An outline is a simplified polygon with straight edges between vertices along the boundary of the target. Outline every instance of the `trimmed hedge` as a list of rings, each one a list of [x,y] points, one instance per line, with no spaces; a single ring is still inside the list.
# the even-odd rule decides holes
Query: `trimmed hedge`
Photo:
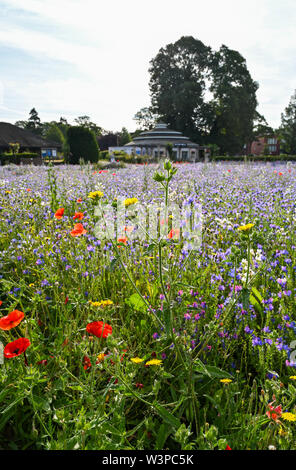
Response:
[[[98,161],[99,155],[99,149],[97,141],[94,133],[87,128],[82,126],[73,126],[68,128],[67,135],[67,140],[70,147],[69,163],[75,164],[79,163],[80,159],[84,159],[85,162],[89,161],[95,163]]]
[[[41,158],[39,154],[37,153],[27,152],[24,152],[14,155],[11,153],[6,153],[0,154],[0,160],[1,164],[3,164],[7,162],[9,163],[18,164],[20,163],[21,159],[30,159]]]
[[[271,155],[249,156],[214,156],[210,157],[211,162],[220,161],[238,161],[257,162],[267,162],[284,161],[282,162],[295,161],[296,163],[296,155],[288,155],[283,154],[279,155]]]

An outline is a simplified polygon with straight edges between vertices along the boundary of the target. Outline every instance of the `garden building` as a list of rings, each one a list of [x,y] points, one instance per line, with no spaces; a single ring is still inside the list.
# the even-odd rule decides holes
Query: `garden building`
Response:
[[[38,157],[50,157],[55,158],[57,155],[57,151],[61,149],[61,145],[59,143],[47,141],[40,136],[33,133],[27,130],[18,127],[9,123],[4,122],[0,122],[0,155],[11,151],[12,145],[10,144],[19,144],[18,152],[30,152],[38,155]]]
[[[128,153],[136,153],[142,155],[147,155],[153,157],[164,157],[168,156],[168,150],[167,145],[172,143],[173,149],[173,160],[178,161],[196,161],[206,156],[208,153],[206,148],[194,143],[180,132],[169,129],[166,123],[159,123],[151,130],[142,132],[141,134],[125,145]]]

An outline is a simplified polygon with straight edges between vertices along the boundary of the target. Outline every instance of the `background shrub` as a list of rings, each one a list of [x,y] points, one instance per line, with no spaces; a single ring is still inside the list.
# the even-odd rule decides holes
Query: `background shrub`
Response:
[[[70,148],[69,163],[74,164],[78,164],[80,158],[83,158],[85,161],[96,162],[98,161],[99,153],[99,149],[97,141],[94,133],[87,128],[82,126],[73,126],[68,129],[67,136],[67,140]]]

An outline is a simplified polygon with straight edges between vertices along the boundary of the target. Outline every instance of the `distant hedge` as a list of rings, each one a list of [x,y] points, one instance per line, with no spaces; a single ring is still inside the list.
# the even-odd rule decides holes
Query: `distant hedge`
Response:
[[[6,153],[0,154],[0,160],[1,164],[3,164],[7,162],[16,164],[20,163],[20,160],[23,159],[29,159],[40,158],[40,155],[37,153],[27,152],[24,152],[14,155],[11,153]]]
[[[296,163],[296,155],[288,155],[283,154],[279,155],[271,155],[249,156],[214,156],[210,157],[211,162],[220,161],[234,161],[263,162],[270,162],[281,161],[285,162],[290,161],[295,161]]]
[[[69,163],[72,164],[78,164],[80,159],[82,159],[87,162],[87,161],[95,163],[98,161],[99,155],[99,149],[97,141],[94,133],[87,128],[82,126],[73,126],[68,129],[67,136],[67,140],[70,148]]]

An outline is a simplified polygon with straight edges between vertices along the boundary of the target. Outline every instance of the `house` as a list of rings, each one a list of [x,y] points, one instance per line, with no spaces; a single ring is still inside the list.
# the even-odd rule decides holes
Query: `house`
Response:
[[[56,157],[58,150],[61,150],[61,144],[56,142],[51,142],[44,139],[40,136],[33,133],[27,130],[18,127],[9,123],[4,122],[0,122],[0,154],[8,152],[11,148],[11,144],[19,143],[19,153],[27,151],[38,154],[39,158],[50,157]]]
[[[184,136],[181,132],[175,131],[168,128],[167,124],[163,123],[157,123],[155,128],[149,131],[144,131],[124,146],[127,153],[134,153],[140,155],[147,155],[153,158],[158,157],[166,157],[168,153],[167,146],[168,144],[172,144],[173,159],[177,161],[195,161],[203,157],[209,153],[205,147],[200,146],[200,145],[190,141],[188,137]],[[117,150],[117,147],[112,147],[112,151]]]
[[[246,147],[246,152],[247,154],[257,156],[265,154],[272,155],[279,155],[280,153],[280,142],[279,140],[276,136],[272,135],[274,136],[257,137],[257,139],[248,145]]]

